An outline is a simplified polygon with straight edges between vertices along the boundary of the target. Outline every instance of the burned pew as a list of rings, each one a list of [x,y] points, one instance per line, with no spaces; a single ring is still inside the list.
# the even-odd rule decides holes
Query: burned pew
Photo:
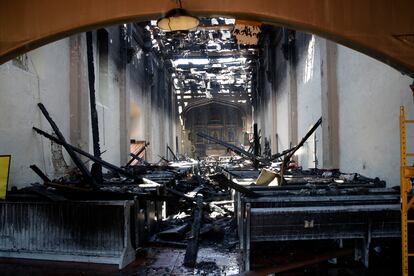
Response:
[[[117,265],[121,270],[135,259],[135,251],[132,245],[131,220],[131,212],[133,208],[134,202],[129,200],[123,201],[80,201],[48,202],[38,201],[0,201],[0,208],[0,226],[0,236],[9,238],[0,238],[0,258],[16,258],[59,261],[88,262]],[[20,227],[9,227],[18,225]]]
[[[342,206],[335,203],[335,199],[331,199],[331,204],[319,206],[316,201],[312,201],[312,205],[308,203],[310,198],[306,198],[307,206],[291,207],[251,207],[259,204],[253,203],[245,203],[245,215],[242,213],[242,226],[243,230],[241,239],[243,243],[243,255],[245,270],[250,270],[250,256],[251,244],[259,242],[293,241],[298,240],[325,240],[352,239],[360,242],[361,247],[356,249],[364,254],[361,259],[364,264],[368,266],[369,247],[372,238],[382,238],[397,237],[400,235],[399,214],[399,206],[397,201],[392,204],[367,204],[362,197],[358,205],[350,205]]]
[[[38,128],[33,127],[35,132],[64,147],[74,161],[78,168],[82,173],[82,178],[77,178],[74,183],[69,179],[63,179],[58,181],[48,179],[35,165],[31,168],[43,179],[45,188],[37,186],[32,188],[33,192],[52,199],[52,195],[46,192],[50,191],[45,187],[52,187],[62,192],[66,196],[72,199],[97,200],[136,200],[138,206],[134,211],[137,223],[136,228],[139,233],[134,243],[138,246],[149,240],[149,237],[155,234],[159,229],[158,225],[162,218],[162,202],[169,199],[164,195],[163,184],[158,187],[140,187],[139,184],[145,182],[140,174],[135,174],[127,169],[116,166],[96,156],[82,150],[68,143],[59,129],[52,119],[43,105],[39,102],[39,107],[51,125],[58,138]],[[78,154],[84,156],[103,167],[107,168],[112,174],[98,182],[93,178],[98,175],[92,175],[80,159]],[[119,178],[120,175],[125,178]],[[53,199],[57,200],[57,196]]]
[[[372,181],[365,184],[358,183],[339,185],[322,184],[316,185],[298,184],[275,187],[261,186],[246,186],[245,188],[255,192],[256,198],[237,192],[235,196],[235,205],[239,239],[243,255],[244,270],[248,271],[252,268],[250,252],[253,245],[262,242],[273,242],[323,240],[353,240],[357,241],[355,249],[361,261],[368,267],[369,246],[371,239],[393,238],[400,236],[399,201],[398,191],[390,188],[384,188],[381,182]]]

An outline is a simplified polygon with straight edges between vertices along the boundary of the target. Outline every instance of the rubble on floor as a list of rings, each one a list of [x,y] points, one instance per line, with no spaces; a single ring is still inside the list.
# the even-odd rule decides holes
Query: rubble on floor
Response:
[[[386,187],[385,182],[377,178],[369,178],[356,173],[343,173],[338,170],[310,169],[305,171],[293,161],[293,154],[298,150],[321,123],[320,118],[298,145],[273,156],[261,156],[254,152],[254,144],[249,151],[204,134],[199,135],[222,145],[239,156],[216,160],[210,158],[195,160],[172,152],[172,161],[163,156],[157,164],[150,164],[141,157],[142,153],[149,144],[145,144],[131,155],[132,159],[124,166],[118,167],[81,150],[67,142],[45,109],[40,106],[58,137],[53,136],[35,127],[37,133],[63,146],[78,167],[69,174],[57,179],[51,179],[36,166],[32,166],[33,171],[43,180],[43,184],[36,183],[19,190],[13,189],[8,195],[9,202],[46,200],[58,203],[101,200],[129,200],[133,206],[130,211],[131,224],[127,230],[131,235],[131,243],[134,250],[147,252],[146,258],[155,261],[142,268],[143,275],[229,275],[256,268],[250,250],[255,250],[257,242],[275,242],[312,239],[326,231],[326,239],[354,238],[352,227],[343,231],[342,235],[335,235],[335,228],[325,229],[329,223],[339,228],[342,218],[356,219],[368,236],[364,240],[371,239],[371,229],[376,230],[381,219],[367,225],[350,214],[351,206],[360,208],[367,216],[387,214],[383,227],[392,236],[398,227],[394,224],[395,206],[398,206],[398,190]],[[100,176],[93,168],[90,172],[79,159],[79,154],[108,170]],[[350,247],[340,251],[338,245],[329,248],[337,250],[316,260],[303,262],[309,264],[350,253]],[[362,249],[358,257],[367,264],[368,253]],[[383,237],[377,232],[373,232],[378,237]],[[321,218],[327,219],[322,225]],[[365,243],[359,247],[370,245]]]
[[[222,251],[215,248],[206,246],[201,248],[198,253],[198,260],[197,265],[193,268],[189,268],[183,265],[185,254],[185,249],[155,248],[148,248],[146,251],[146,257],[147,261],[146,266],[138,270],[137,275],[212,275],[234,275],[240,273],[239,266],[238,254],[235,252]]]

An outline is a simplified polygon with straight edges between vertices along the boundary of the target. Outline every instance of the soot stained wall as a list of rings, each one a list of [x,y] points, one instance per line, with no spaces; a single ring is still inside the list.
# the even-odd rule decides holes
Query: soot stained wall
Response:
[[[293,43],[287,39],[288,32],[279,29],[275,29],[265,34],[261,41],[265,48],[259,69],[257,86],[259,98],[256,102],[255,111],[255,119],[262,130],[263,136],[272,140],[272,152],[285,150],[292,144],[296,144],[319,118],[323,117],[323,124],[296,155],[299,165],[305,168],[338,168],[345,172],[357,172],[370,177],[379,177],[387,181],[388,186],[399,185],[399,127],[398,122],[399,106],[404,104],[409,118],[414,116],[412,93],[409,87],[413,80],[385,64],[353,50],[310,34],[295,32]],[[293,58],[285,54],[287,45],[291,47]],[[414,129],[408,133],[408,139],[414,136]]]

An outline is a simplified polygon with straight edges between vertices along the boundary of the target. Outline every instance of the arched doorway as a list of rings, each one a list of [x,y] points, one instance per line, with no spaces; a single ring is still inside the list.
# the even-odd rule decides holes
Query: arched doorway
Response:
[[[192,153],[193,157],[220,156],[224,156],[228,153],[225,148],[221,146],[206,140],[196,134],[199,133],[204,133],[221,140],[239,146],[241,146],[248,143],[247,121],[251,121],[251,111],[249,115],[246,107],[232,102],[216,99],[205,99],[188,104],[183,111],[184,124],[185,134],[188,141],[183,151]]]

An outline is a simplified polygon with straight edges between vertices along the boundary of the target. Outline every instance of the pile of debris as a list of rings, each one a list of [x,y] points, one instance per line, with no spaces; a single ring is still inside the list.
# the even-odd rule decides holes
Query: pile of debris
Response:
[[[374,208],[379,204],[394,204],[396,191],[385,188],[385,182],[377,178],[368,178],[356,173],[350,174],[342,173],[338,170],[326,170],[318,169],[302,170],[291,158],[322,123],[321,118],[295,147],[273,155],[260,155],[260,136],[256,126],[253,140],[249,151],[202,133],[197,135],[225,147],[239,156],[220,160],[196,160],[177,155],[168,147],[173,160],[163,157],[157,164],[150,164],[143,157],[143,153],[150,144],[144,143],[142,147],[130,154],[132,159],[124,166],[120,167],[105,161],[98,155],[92,155],[75,146],[69,144],[43,105],[39,102],[38,106],[54,132],[54,136],[34,126],[35,132],[62,146],[68,153],[76,167],[72,172],[58,179],[51,179],[34,164],[30,168],[43,180],[43,184],[36,183],[19,191],[14,190],[8,195],[8,199],[26,199],[35,200],[39,198],[56,202],[84,200],[133,200],[135,205],[133,214],[134,218],[135,251],[146,246],[159,247],[185,248],[184,265],[188,267],[198,269],[197,256],[200,246],[214,247],[221,251],[235,252],[237,248],[242,249],[245,267],[248,271],[250,264],[250,235],[256,235],[257,239],[265,238],[260,235],[273,227],[284,227],[283,220],[274,225],[260,226],[265,223],[260,216],[266,216],[269,212],[280,213],[295,210],[298,205],[301,209],[290,218],[299,217],[298,222],[302,224],[303,209],[312,211],[314,207],[327,206],[336,212],[347,205],[356,203]],[[92,169],[88,169],[79,156],[85,157],[93,162]],[[315,224],[314,220],[305,220],[305,229],[312,229]],[[282,238],[272,232],[266,239],[277,241]],[[257,219],[256,225],[250,225],[250,219]],[[343,214],[338,212],[338,224]],[[216,269],[215,265],[210,263],[206,266]],[[102,173],[102,166],[108,172]],[[338,206],[331,204],[337,201]],[[396,230],[390,226],[390,231]],[[292,221],[294,226],[297,221]],[[250,213],[256,207],[256,211]]]
[[[146,233],[139,233],[139,236],[145,236],[146,240],[142,240],[142,245],[149,244],[160,246],[186,247],[185,265],[195,267],[196,263],[199,239],[218,241],[225,238],[226,232],[235,234],[234,213],[234,207],[230,188],[209,178],[207,173],[215,172],[217,168],[206,163],[186,158],[178,159],[171,150],[174,160],[170,161],[162,157],[160,164],[149,164],[139,156],[149,144],[145,144],[139,151],[131,154],[132,159],[123,167],[119,167],[68,143],[58,127],[49,114],[43,104],[39,103],[38,106],[54,131],[55,136],[33,126],[35,132],[62,146],[66,150],[76,166],[69,174],[57,179],[50,179],[37,165],[32,165],[31,169],[43,180],[43,184],[35,183],[28,187],[18,190],[14,189],[8,196],[8,200],[23,199],[40,199],[58,202],[84,200],[137,200],[141,202],[139,207],[145,209],[145,219],[137,229],[147,229]],[[94,162],[90,171],[80,157],[85,157]],[[232,235],[232,241],[226,240],[225,245],[233,247],[236,245],[236,236]],[[101,167],[107,168],[108,172],[102,173]]]

